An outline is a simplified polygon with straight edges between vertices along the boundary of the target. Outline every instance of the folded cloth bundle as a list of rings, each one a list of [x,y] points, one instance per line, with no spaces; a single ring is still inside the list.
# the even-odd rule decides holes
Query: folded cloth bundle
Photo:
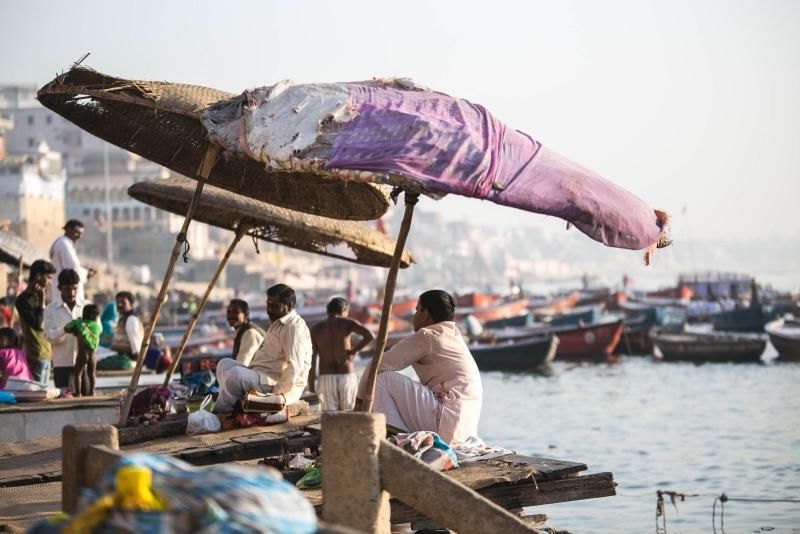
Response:
[[[250,390],[244,397],[242,401],[242,411],[246,413],[264,414],[265,413],[276,413],[282,411],[286,407],[285,397],[281,394],[262,393],[255,390]]]
[[[454,452],[436,433],[429,431],[418,431],[409,434],[399,433],[389,437],[388,440],[411,454],[434,469],[440,471],[446,471],[458,467],[458,461]]]

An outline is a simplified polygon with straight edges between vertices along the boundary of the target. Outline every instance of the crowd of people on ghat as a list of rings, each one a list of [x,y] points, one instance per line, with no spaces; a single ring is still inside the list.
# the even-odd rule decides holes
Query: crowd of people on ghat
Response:
[[[49,260],[37,259],[30,264],[27,280],[10,291],[5,302],[8,313],[2,313],[0,335],[0,386],[6,387],[9,377],[47,388],[51,379],[56,388],[69,391],[73,396],[96,395],[97,349],[102,346],[129,360],[135,360],[143,343],[144,330],[142,322],[134,310],[135,296],[126,290],[117,293],[113,302],[107,303],[101,314],[98,306],[86,300],[84,285],[96,274],[95,270],[82,267],[74,243],[83,236],[84,226],[79,220],[69,220],[63,228],[64,232],[51,246]]]
[[[262,326],[251,321],[249,302],[238,298],[230,300],[225,317],[233,332],[231,357],[220,360],[215,367],[219,393],[213,410],[222,419],[239,410],[248,395],[255,394],[280,407],[297,402],[306,390],[319,394],[322,410],[341,411],[360,410],[370,394],[367,383],[371,362],[358,380],[353,359],[375,339],[373,333],[358,321],[348,316],[350,302],[337,296],[326,305],[327,317],[310,328],[297,312],[295,290],[284,284],[275,284],[266,291],[266,309],[270,324]],[[96,272],[82,267],[74,246],[84,231],[81,221],[71,220],[64,225],[64,234],[51,245],[50,260],[38,259],[30,265],[27,281],[14,300],[14,313],[0,331],[0,387],[10,377],[48,386],[51,375],[56,388],[70,389],[75,396],[96,394],[97,347],[107,347],[117,357],[129,362],[137,360],[145,333],[143,323],[135,311],[136,297],[129,291],[120,291],[102,309],[86,300],[85,284]],[[448,442],[458,443],[476,435],[482,402],[482,386],[479,371],[454,320],[455,306],[452,296],[443,290],[428,290],[419,296],[413,319],[414,332],[387,350],[381,361],[374,388],[373,411],[385,414],[388,425],[402,432],[432,431]],[[418,378],[410,378],[405,370],[412,369]]]

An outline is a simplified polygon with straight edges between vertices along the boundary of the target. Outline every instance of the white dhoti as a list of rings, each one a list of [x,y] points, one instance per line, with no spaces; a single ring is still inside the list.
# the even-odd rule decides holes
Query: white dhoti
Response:
[[[471,436],[476,436],[482,403],[480,399],[461,399],[438,395],[421,383],[398,372],[392,371],[382,371],[377,374],[373,407],[373,411],[383,413],[386,417],[387,424],[409,432],[426,430],[436,432],[446,443],[453,444],[465,441]]]
[[[354,407],[359,383],[357,375],[353,373],[347,373],[343,374],[324,374],[319,376],[317,390],[321,397],[322,411],[352,411]]]
[[[236,402],[241,400],[246,393],[254,389],[262,393],[269,393],[275,384],[264,383],[265,377],[232,359],[224,359],[219,361],[216,370],[216,374],[219,390],[218,396],[213,412],[218,413],[224,413],[231,412]]]

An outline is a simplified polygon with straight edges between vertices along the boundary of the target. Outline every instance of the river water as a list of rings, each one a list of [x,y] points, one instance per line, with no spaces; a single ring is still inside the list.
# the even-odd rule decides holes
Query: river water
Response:
[[[481,437],[489,444],[502,446],[523,454],[587,463],[588,472],[613,472],[618,496],[528,508],[529,513],[547,513],[549,526],[577,533],[630,532],[637,533],[656,532],[656,490],[670,490],[690,495],[675,508],[666,501],[666,531],[672,533],[712,532],[712,508],[716,497],[724,492],[729,498],[800,499],[800,363],[772,361],[775,351],[769,346],[766,364],[714,364],[666,363],[647,357],[624,357],[616,364],[571,364],[555,361],[550,376],[497,373],[483,373],[484,404],[480,427]],[[775,503],[728,501],[724,506],[724,533],[773,532],[800,533],[800,503]],[[720,504],[716,506],[716,533],[720,530]]]

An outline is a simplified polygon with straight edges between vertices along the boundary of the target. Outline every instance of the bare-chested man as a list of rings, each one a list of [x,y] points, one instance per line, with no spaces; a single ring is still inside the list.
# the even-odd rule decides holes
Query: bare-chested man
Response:
[[[349,306],[345,299],[338,297],[332,299],[327,306],[328,318],[311,329],[311,335],[313,348],[311,368],[309,379],[309,390],[319,392],[322,397],[322,410],[350,411],[354,407],[358,385],[358,380],[353,368],[353,357],[373,340],[374,336],[369,330],[356,320],[347,317]],[[361,341],[351,348],[350,336],[354,333],[362,337]],[[317,359],[319,355],[319,382],[315,385],[317,374]]]

